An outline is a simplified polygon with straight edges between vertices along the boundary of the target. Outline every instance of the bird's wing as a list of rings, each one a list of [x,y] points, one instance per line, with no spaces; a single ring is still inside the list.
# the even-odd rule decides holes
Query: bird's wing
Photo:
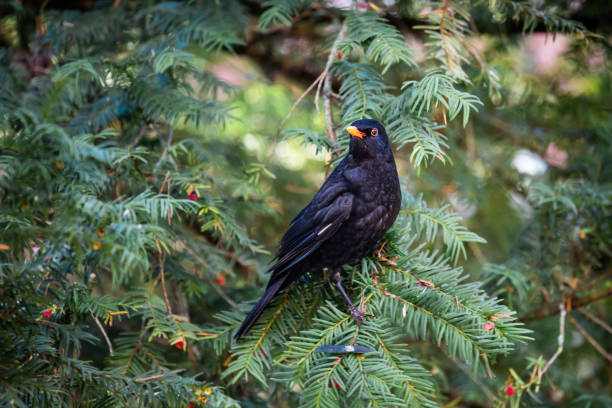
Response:
[[[343,184],[332,184],[320,191],[313,200],[292,222],[289,229],[282,240],[276,263],[269,270],[273,272],[269,285],[285,276],[286,272],[316,250],[324,242],[335,234],[350,215],[353,202],[353,194],[347,191]]]
[[[316,250],[324,242],[335,234],[349,217],[351,213],[353,201],[353,194],[349,192],[342,175],[345,164],[344,160],[335,169],[308,206],[303,209],[295,218],[281,241],[281,245],[275,263],[270,269],[272,274],[264,294],[245,319],[235,335],[236,340],[246,334],[252,327],[276,294],[293,280],[297,278],[297,274],[292,274],[292,268],[302,261]]]

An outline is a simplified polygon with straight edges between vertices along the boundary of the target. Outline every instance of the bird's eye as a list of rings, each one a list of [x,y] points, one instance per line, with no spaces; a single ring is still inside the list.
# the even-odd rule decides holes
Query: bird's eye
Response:
[[[371,128],[371,136],[375,137],[375,135],[376,137],[378,133],[378,129],[377,128],[373,128],[372,130]]]

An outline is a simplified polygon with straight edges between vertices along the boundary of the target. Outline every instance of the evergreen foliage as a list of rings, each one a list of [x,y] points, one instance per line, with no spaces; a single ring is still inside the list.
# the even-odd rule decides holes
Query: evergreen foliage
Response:
[[[144,1],[96,1],[78,8],[49,2],[10,2],[0,22],[0,317],[0,405],[21,407],[100,406],[191,406],[232,407],[245,406],[356,407],[516,406],[554,399],[540,392],[544,375],[567,386],[573,401],[597,406],[609,403],[604,386],[567,381],[551,354],[565,318],[596,348],[579,352],[590,357],[610,328],[584,307],[611,296],[610,283],[612,115],[604,107],[612,93],[610,73],[601,74],[601,91],[582,96],[550,90],[512,69],[503,56],[477,45],[482,38],[476,29],[485,14],[505,29],[518,20],[524,33],[541,29],[570,38],[575,56],[594,46],[610,62],[602,39],[578,22],[561,17],[559,11],[538,9],[530,2],[499,0],[486,4],[454,1],[355,2],[349,9],[303,0],[154,2]],[[294,187],[303,172],[290,172],[276,156],[282,143],[301,142],[301,148],[328,154],[327,165],[333,166],[349,145],[343,127],[368,116],[385,124],[404,175],[402,213],[375,254],[342,271],[350,297],[369,317],[357,328],[339,296],[317,270],[280,294],[241,342],[231,339],[259,291],[273,246],[296,207],[278,186]],[[242,53],[267,70],[274,58],[258,59],[256,39],[270,36],[280,49],[279,35],[302,36],[298,23],[313,30],[307,41],[325,51],[317,55],[318,77],[311,85],[319,122],[281,119],[288,110],[283,104],[265,118],[277,132],[266,131],[264,154],[252,154],[243,133],[236,137],[231,127],[245,119],[234,105],[243,89],[222,79],[221,64]],[[439,188],[446,176],[476,191],[489,181],[483,168],[492,169],[496,183],[516,186],[529,210],[509,256],[482,255],[485,239],[477,223],[469,223],[453,192],[441,201],[427,191],[422,179]],[[468,145],[476,133],[488,144],[493,127],[504,145],[537,149],[554,142],[573,154],[571,167],[555,166],[546,177],[518,179],[502,169],[494,146],[477,161]],[[420,20],[409,34],[423,40],[426,50],[421,56],[406,40],[406,21]],[[589,338],[571,305],[595,324],[596,337]],[[510,107],[518,99],[526,110],[495,111],[501,99]],[[492,40],[509,53],[513,46],[505,35]],[[548,136],[532,138],[538,125],[554,128]],[[253,107],[266,101],[249,99]],[[475,269],[473,256],[484,265]]]

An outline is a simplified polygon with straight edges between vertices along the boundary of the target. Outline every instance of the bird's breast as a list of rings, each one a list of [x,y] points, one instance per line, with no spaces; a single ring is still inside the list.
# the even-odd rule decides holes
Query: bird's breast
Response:
[[[336,267],[345,264],[354,264],[371,252],[387,230],[391,227],[398,214],[401,201],[401,194],[397,171],[392,162],[391,165],[367,166],[361,166],[344,171],[344,176],[349,183],[350,189],[354,196],[351,214],[338,232],[327,244],[323,252],[335,255],[324,260],[325,266]],[[334,251],[327,251],[332,247]]]
[[[359,203],[354,203],[353,209],[361,212],[361,215],[365,215],[362,211],[374,210],[376,206],[382,206],[391,211],[399,207],[401,199],[401,193],[397,170],[393,161],[378,161],[346,170],[343,175],[348,182],[351,191]]]

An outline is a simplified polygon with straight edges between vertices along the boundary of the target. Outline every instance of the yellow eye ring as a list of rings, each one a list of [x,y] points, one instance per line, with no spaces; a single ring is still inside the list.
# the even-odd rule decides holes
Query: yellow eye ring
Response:
[[[377,128],[373,128],[372,130],[371,128],[371,136],[376,137],[378,133],[378,129]]]

